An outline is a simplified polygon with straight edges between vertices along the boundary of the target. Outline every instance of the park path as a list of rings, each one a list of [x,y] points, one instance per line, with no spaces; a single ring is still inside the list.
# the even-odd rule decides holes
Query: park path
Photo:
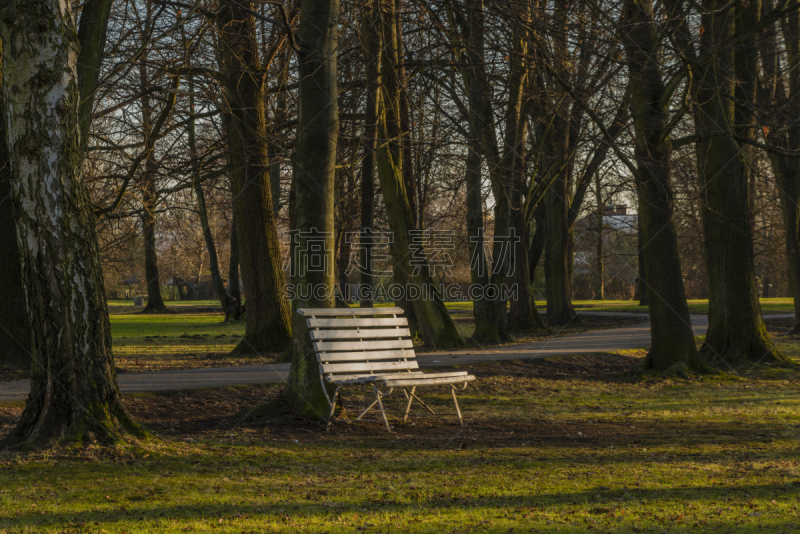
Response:
[[[639,323],[617,328],[590,331],[585,333],[547,339],[543,341],[496,348],[420,353],[417,357],[421,367],[430,368],[513,360],[525,360],[562,355],[618,351],[645,348],[650,345],[650,327],[646,314],[608,312],[578,312],[586,315],[639,317],[646,320]],[[266,364],[262,365],[224,367],[137,373],[122,373],[118,375],[119,387],[122,393],[148,392],[198,388],[283,382],[288,375],[290,364]],[[29,391],[29,380],[0,382],[0,402],[20,401],[25,399]],[[708,322],[706,315],[691,315],[692,325],[695,335],[704,335]],[[792,318],[793,314],[770,314],[764,318]]]

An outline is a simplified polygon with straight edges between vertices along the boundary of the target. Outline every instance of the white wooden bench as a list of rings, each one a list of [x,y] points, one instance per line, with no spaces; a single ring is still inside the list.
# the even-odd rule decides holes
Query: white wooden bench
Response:
[[[403,421],[408,420],[412,402],[416,400],[431,413],[436,413],[416,395],[416,387],[440,385],[449,385],[459,420],[463,427],[463,420],[457,400],[456,391],[462,391],[475,377],[465,372],[422,373],[419,369],[406,318],[402,316],[403,310],[397,307],[367,308],[299,309],[298,313],[305,317],[320,367],[320,378],[326,391],[326,384],[334,384],[336,389],[328,399],[330,406],[328,426],[332,419],[339,391],[345,386],[358,385],[371,386],[376,398],[355,420],[361,420],[377,403],[387,430],[391,431],[381,399],[397,388],[403,391],[408,401]],[[389,389],[383,391],[378,390],[379,384]]]

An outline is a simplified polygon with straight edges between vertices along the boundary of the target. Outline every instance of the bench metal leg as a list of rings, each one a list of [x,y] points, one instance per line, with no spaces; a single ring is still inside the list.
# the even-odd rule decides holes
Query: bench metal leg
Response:
[[[381,411],[384,422],[388,432],[391,432],[391,429],[389,425],[388,421],[383,405],[381,401],[381,394],[377,388],[378,387],[372,386],[376,396],[376,401]]]
[[[456,393],[456,389],[455,387],[451,385],[451,392],[454,402],[457,413],[461,426],[464,426],[464,424],[462,416],[457,400]]]
[[[338,397],[340,388],[337,388],[332,396],[331,403],[331,408],[327,422],[326,430],[329,430],[334,413],[336,404],[336,400]],[[340,402],[341,404],[341,399]]]
[[[404,421],[407,421],[410,411],[411,406],[414,399],[415,399],[427,410],[431,413],[435,415],[435,412],[415,394],[416,385],[414,386],[409,393],[404,387],[403,390],[408,400],[408,402],[405,414]]]

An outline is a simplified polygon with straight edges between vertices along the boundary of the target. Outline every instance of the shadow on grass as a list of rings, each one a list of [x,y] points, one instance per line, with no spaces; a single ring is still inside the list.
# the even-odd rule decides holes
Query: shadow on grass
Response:
[[[626,516],[623,508],[626,500],[669,507],[670,502],[684,506],[693,502],[723,501],[729,499],[745,499],[759,494],[766,495],[780,494],[787,498],[800,493],[800,487],[777,484],[732,487],[702,486],[669,489],[629,488],[611,489],[597,486],[576,492],[472,496],[467,488],[435,494],[420,494],[410,490],[387,492],[367,500],[342,501],[328,500],[317,492],[312,491],[289,502],[258,502],[258,497],[250,497],[254,502],[240,502],[236,504],[177,504],[166,506],[137,505],[136,500],[155,497],[144,491],[132,496],[135,500],[122,499],[113,503],[103,503],[107,508],[89,512],[50,513],[46,512],[27,512],[0,519],[0,527],[33,528],[61,525],[83,528],[94,523],[108,524],[133,521],[157,521],[162,519],[212,521],[212,528],[237,526],[246,527],[248,522],[261,520],[290,525],[295,521],[332,521],[345,516],[354,518],[369,511],[379,511],[384,514],[426,512],[434,511],[438,514],[462,513],[461,521],[468,523],[504,512],[507,519],[525,524],[542,514],[558,513],[565,518],[578,514],[573,525],[602,522],[608,528],[628,530],[642,521],[642,517]],[[753,521],[755,530],[784,527],[793,531],[797,520],[785,517],[769,517],[768,510],[749,514],[761,518]],[[669,523],[669,532],[696,532],[699,525],[694,519],[674,520]],[[734,528],[742,522],[740,518],[714,522],[714,528]],[[493,528],[492,521],[483,520],[481,528],[488,532],[508,531],[508,521],[501,527]],[[561,525],[536,526],[536,532],[555,532],[565,527]],[[435,519],[447,521],[447,515]],[[249,498],[241,494],[239,501]],[[294,529],[302,528],[295,523]]]

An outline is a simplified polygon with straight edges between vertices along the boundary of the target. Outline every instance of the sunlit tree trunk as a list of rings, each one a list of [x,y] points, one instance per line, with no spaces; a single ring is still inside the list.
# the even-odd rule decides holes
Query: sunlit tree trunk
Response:
[[[78,110],[80,97],[77,79],[78,40],[70,3],[45,0],[12,4],[6,11],[0,25],[4,46],[4,96],[14,204],[18,209],[18,236],[31,335],[32,370],[31,391],[19,422],[6,441],[13,443],[42,444],[63,439],[111,442],[130,434],[145,436],[141,428],[130,418],[120,401],[111,351],[111,338],[95,226],[89,196],[81,174],[82,158]]]
[[[292,229],[298,231],[298,250],[292,258],[300,261],[293,268],[293,283],[306,298],[296,297],[295,308],[333,308],[335,304],[333,289],[335,280],[334,197],[337,140],[339,128],[339,119],[337,99],[337,60],[339,1],[335,0],[300,0],[300,25],[297,35],[299,79],[299,120],[297,130],[296,154],[294,163],[295,221]],[[293,323],[291,372],[285,388],[281,394],[284,402],[294,411],[310,419],[327,420],[330,408],[319,375],[319,366],[306,323],[306,318],[295,312]],[[326,269],[314,270],[304,268],[311,243],[321,247],[326,259]],[[306,290],[306,288],[328,288],[325,293]]]
[[[226,124],[228,130],[239,257],[246,298],[246,333],[238,346],[234,349],[235,353],[251,354],[285,350],[291,339],[291,304],[282,298],[284,282],[280,244],[274,217],[269,174],[268,148],[266,136],[265,96],[253,15],[245,11],[242,4],[234,0],[227,0],[221,3],[217,23],[221,37],[221,52],[225,94],[229,101],[229,114]]]

